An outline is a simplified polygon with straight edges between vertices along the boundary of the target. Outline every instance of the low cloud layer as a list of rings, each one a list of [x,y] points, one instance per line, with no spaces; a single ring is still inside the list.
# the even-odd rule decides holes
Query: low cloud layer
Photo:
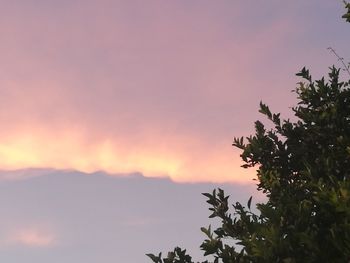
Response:
[[[185,246],[195,253],[196,257],[202,257],[199,248],[200,242],[204,237],[200,230],[201,226],[207,226],[209,222],[209,211],[202,192],[208,192],[219,186],[227,191],[231,196],[232,202],[239,201],[246,203],[250,195],[255,195],[253,202],[257,201],[261,198],[256,195],[255,188],[252,184],[233,184],[219,185],[198,183],[188,184],[177,184],[167,179],[149,178],[136,174],[125,177],[112,177],[105,173],[85,174],[76,172],[45,170],[36,170],[40,176],[15,181],[11,180],[0,180],[0,205],[2,209],[2,215],[0,219],[0,252],[2,261],[10,263],[23,262],[52,263],[101,262],[147,262],[146,253],[170,250],[177,245]],[[28,170],[29,176],[35,174],[35,170]],[[27,172],[22,170],[23,175]]]

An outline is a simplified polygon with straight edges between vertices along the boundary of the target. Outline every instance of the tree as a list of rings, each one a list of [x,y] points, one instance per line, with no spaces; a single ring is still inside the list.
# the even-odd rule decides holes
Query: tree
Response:
[[[347,10],[347,12],[341,17],[343,18],[348,22],[350,22],[350,3],[345,1],[344,0],[345,7]]]
[[[233,204],[233,214],[229,208],[228,197],[221,188],[205,194],[211,213],[210,218],[217,218],[221,220],[220,226],[213,230],[209,227],[201,229],[207,237],[201,246],[205,256],[211,255],[214,263],[257,262],[350,262],[350,81],[340,81],[340,70],[332,66],[327,79],[313,80],[308,70],[304,68],[297,74],[303,79],[295,90],[299,103],[292,109],[298,121],[282,120],[279,114],[272,113],[267,105],[260,103],[260,111],[272,123],[273,128],[268,130],[260,121],[255,121],[255,135],[245,138],[234,138],[233,145],[242,150],[241,158],[244,162],[243,168],[257,167],[258,190],[266,194],[267,202],[255,205],[259,213],[254,213],[251,209],[252,197],[248,201],[246,207],[239,203]],[[167,256],[148,254],[154,263],[193,263],[192,258],[185,251],[176,247],[173,252],[169,252]],[[343,17],[350,23],[350,4],[346,3],[347,12]],[[238,246],[232,246],[227,243],[228,239],[235,241]]]

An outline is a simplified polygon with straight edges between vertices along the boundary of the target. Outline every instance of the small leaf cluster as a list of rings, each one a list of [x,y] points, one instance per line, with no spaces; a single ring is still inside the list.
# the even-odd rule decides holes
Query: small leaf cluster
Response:
[[[343,18],[348,22],[350,22],[350,3],[345,1],[344,0],[345,7],[347,10],[347,12],[341,17]]]
[[[162,253],[159,253],[157,256],[153,254],[145,254],[155,263],[194,263],[192,260],[191,256],[189,256],[186,252],[186,250],[182,250],[181,248],[177,247],[172,252],[168,252],[168,254],[166,258],[162,258]],[[207,262],[202,262],[205,263],[209,263]]]

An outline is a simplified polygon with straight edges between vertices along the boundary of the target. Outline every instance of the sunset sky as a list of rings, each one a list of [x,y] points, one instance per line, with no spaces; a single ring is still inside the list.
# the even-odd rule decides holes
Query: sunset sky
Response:
[[[233,136],[249,136],[253,131],[253,122],[262,116],[257,112],[260,100],[287,118],[292,117],[290,108],[297,102],[292,91],[299,80],[294,74],[304,66],[308,66],[315,77],[325,75],[330,65],[341,65],[327,49],[330,45],[342,56],[349,60],[350,27],[340,18],[344,11],[342,1],[314,0],[307,1],[163,0],[3,0],[0,9],[0,122],[0,196],[2,211],[0,222],[0,260],[8,263],[29,262],[44,263],[147,262],[144,253],[170,249],[180,243],[196,252],[202,238],[199,227],[209,224],[205,202],[200,193],[220,185],[243,203],[253,193],[258,201],[264,198],[254,192],[254,172],[240,168],[239,151],[231,147]]]

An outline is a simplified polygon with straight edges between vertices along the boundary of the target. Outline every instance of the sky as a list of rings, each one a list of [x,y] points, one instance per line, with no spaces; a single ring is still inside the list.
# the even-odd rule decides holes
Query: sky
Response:
[[[221,186],[231,193],[232,199],[244,202],[253,194],[258,201],[264,199],[254,191],[254,170],[241,169],[240,151],[232,147],[233,138],[253,134],[253,121],[264,118],[258,113],[259,101],[267,103],[273,111],[282,113],[282,117],[293,118],[290,108],[296,104],[295,94],[291,92],[299,80],[295,75],[303,66],[308,67],[316,78],[325,75],[330,65],[341,65],[326,48],[332,46],[344,59],[349,58],[350,27],[340,17],[344,12],[342,1],[311,0],[301,1],[163,0],[72,0],[10,0],[2,0],[0,11],[0,172],[0,192],[3,211],[0,221],[0,256],[8,263],[25,261],[42,262],[142,262],[145,253],[169,249],[182,242],[196,252],[202,238],[199,228],[209,223],[205,201],[200,193]]]

